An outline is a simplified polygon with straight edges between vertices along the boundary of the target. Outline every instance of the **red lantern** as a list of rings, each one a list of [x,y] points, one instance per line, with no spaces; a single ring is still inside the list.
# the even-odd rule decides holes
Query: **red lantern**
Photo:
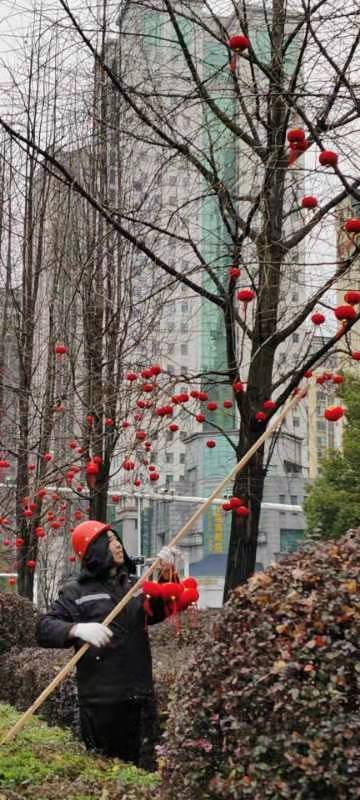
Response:
[[[318,204],[318,199],[314,196],[304,196],[302,199],[301,203],[301,207],[305,209],[311,209],[316,208]]]
[[[209,403],[208,401],[207,407],[209,411],[213,411],[217,410],[218,406],[217,402],[211,401]]]
[[[241,273],[241,270],[238,268],[233,266],[229,268],[229,272],[228,273],[230,278],[235,278],[235,279],[239,277]]]
[[[206,446],[211,449],[215,447],[216,447],[216,441],[211,439],[206,441]]]
[[[77,447],[78,446],[76,441],[75,440],[71,440],[70,442],[69,440],[68,447],[71,449],[76,449]]]
[[[271,400],[265,400],[262,405],[264,411],[273,411],[275,408],[276,410],[276,402]]]
[[[160,597],[162,594],[162,585],[154,581],[144,581],[141,588],[142,588],[143,593],[149,597]]]
[[[54,350],[57,356],[58,355],[64,355],[64,354],[68,353],[68,348],[66,345],[58,343],[54,346]]]
[[[132,461],[127,459],[122,462],[122,466],[124,470],[129,471],[133,470],[135,466],[135,463]]]
[[[190,396],[195,399],[199,399],[199,391],[197,390],[193,390],[190,392]]]
[[[9,546],[10,544],[10,540],[6,538],[2,540],[4,541],[2,542],[4,546]]]
[[[30,507],[25,507],[23,510],[23,514],[26,518],[30,518],[33,516],[33,512]]]
[[[241,505],[242,506],[238,506],[235,510],[236,515],[242,518],[245,518],[249,516],[250,512],[249,508],[245,506]]]
[[[147,368],[140,372],[141,377],[145,379],[149,379],[152,377],[153,373],[151,369]]]
[[[8,469],[10,467],[10,463],[6,460],[4,459],[0,459],[0,469]]]
[[[26,566],[27,566],[29,570],[35,570],[36,566],[36,561],[31,559],[26,562]]]
[[[355,319],[357,315],[355,310],[352,305],[348,304],[349,305],[340,305],[334,309],[334,313],[336,318],[341,321],[350,321]]]
[[[52,461],[53,457],[51,453],[48,452],[44,454],[43,457],[42,457],[45,462],[49,462]]]
[[[94,423],[94,416],[89,414],[86,418],[87,425],[90,427],[92,427]]]
[[[141,480],[139,479],[135,479],[134,482],[134,486],[139,487],[141,486]]]
[[[253,290],[249,288],[244,288],[246,289],[242,289],[237,292],[237,299],[245,304],[251,302],[256,296],[256,292]]]
[[[157,472],[151,472],[149,475],[149,479],[154,482],[158,480],[160,476],[159,475]]]
[[[172,432],[176,432],[178,429],[178,425],[175,423],[171,423],[169,426],[169,430]]]
[[[239,394],[243,393],[244,389],[244,387],[241,381],[234,381],[233,385],[232,386],[234,393],[239,393]]]
[[[104,423],[106,427],[112,427],[114,424],[114,422],[112,418],[105,418]]]
[[[28,464],[27,470],[30,472],[36,469],[36,464]]]
[[[152,375],[155,376],[159,375],[161,372],[161,366],[158,364],[154,364],[150,369]]]
[[[10,577],[8,580],[8,585],[12,586],[16,584],[16,578],[14,577]]]
[[[120,502],[121,498],[119,495],[112,495],[111,499],[114,504],[116,504]]]
[[[333,406],[326,408],[324,414],[324,418],[329,421],[338,421],[344,414],[344,408],[340,406]]]
[[[289,143],[299,143],[304,141],[305,139],[305,134],[304,130],[299,128],[295,128],[288,131],[287,135],[287,139]]]
[[[319,163],[323,166],[327,167],[330,166],[334,167],[336,166],[338,161],[338,157],[337,153],[334,152],[329,150],[325,150],[320,153],[319,158]]]
[[[356,361],[360,361],[360,351],[352,351],[351,354],[351,358]]]
[[[133,382],[137,380],[137,374],[133,372],[129,372],[128,374],[127,372],[126,378],[129,382]]]
[[[351,218],[353,219],[349,219],[345,222],[343,227],[346,232],[351,233],[357,234],[360,233],[360,219],[358,218]]]
[[[230,400],[224,400],[223,402],[223,406],[225,409],[229,409],[232,408],[233,404],[234,403]]]
[[[197,589],[198,585],[198,583],[196,579],[190,576],[191,577],[184,578],[182,582],[183,587],[187,589],[190,588]]]
[[[266,419],[266,414],[262,411],[258,411],[257,413],[256,411],[255,417],[256,421],[260,422],[264,422]]]
[[[195,417],[196,421],[200,423],[204,422],[205,420],[206,419],[204,414],[200,413],[199,413],[195,415]]]
[[[313,371],[312,370],[308,370],[304,372],[304,378],[311,378],[313,374]]]
[[[325,317],[322,313],[318,312],[315,312],[311,317],[311,321],[312,321],[314,325],[320,325],[324,323],[326,318]]]
[[[140,431],[136,431],[135,436],[136,439],[140,441],[144,441],[145,440],[147,436],[146,432],[139,430]]]
[[[15,545],[16,549],[20,549],[25,543],[25,541],[23,538],[19,537],[18,536],[15,540]]]
[[[154,384],[148,383],[144,383],[142,386],[142,391],[146,393],[149,393],[153,391],[155,387],[154,388]]]
[[[148,467],[149,472],[156,471],[156,467],[155,465],[151,465],[151,463]]]
[[[343,383],[345,379],[343,375],[341,375],[337,374],[333,376],[332,380],[334,384],[339,385]]]
[[[345,303],[352,305],[355,305],[360,303],[360,291],[354,290],[348,290],[344,295],[344,299]]]
[[[249,47],[250,42],[247,36],[243,35],[234,35],[228,38],[227,44],[230,49],[237,53],[241,53]]]
[[[127,429],[130,425],[131,424],[127,421],[125,419],[122,423],[122,427],[123,429]]]
[[[198,399],[201,401],[205,401],[208,400],[208,393],[205,391],[199,391],[198,395]]]
[[[44,528],[40,526],[36,527],[34,532],[36,537],[39,539],[42,538],[44,538],[46,534]]]

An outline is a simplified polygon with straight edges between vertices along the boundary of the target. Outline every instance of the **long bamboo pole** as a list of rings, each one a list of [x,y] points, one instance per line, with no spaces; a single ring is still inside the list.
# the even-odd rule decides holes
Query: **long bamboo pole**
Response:
[[[258,449],[265,441],[282,423],[288,413],[305,395],[305,390],[299,390],[288,403],[242,458],[216,487],[206,500],[192,515],[186,523],[173,538],[168,546],[175,546],[185,535],[197,520],[205,511],[212,502],[221,492],[227,483],[235,477],[246,465]],[[55,677],[3,738],[0,743],[1,745],[14,738],[30,718],[62,681],[89,648],[90,644],[84,644]],[[143,582],[148,579],[161,563],[158,555],[155,560],[146,570],[136,583],[106,617],[102,623],[108,625],[114,620],[139,590]]]

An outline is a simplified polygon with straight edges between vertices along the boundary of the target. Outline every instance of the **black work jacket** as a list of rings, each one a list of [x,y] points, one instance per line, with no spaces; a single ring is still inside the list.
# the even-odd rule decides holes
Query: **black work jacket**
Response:
[[[133,598],[109,626],[114,634],[109,644],[100,648],[90,646],[77,664],[77,679],[79,699],[80,703],[92,705],[121,702],[126,699],[147,697],[153,690],[151,651],[146,626],[145,612],[143,606],[143,594]],[[123,573],[119,576],[103,581],[91,578],[82,583],[75,579],[65,584],[57,599],[48,612],[40,618],[37,628],[37,643],[43,647],[54,648],[75,647],[76,651],[85,643],[79,639],[69,639],[69,632],[74,623],[101,622],[131,587],[127,574]],[[153,598],[151,602],[152,616],[147,619],[150,625],[165,620],[165,608],[161,598]]]

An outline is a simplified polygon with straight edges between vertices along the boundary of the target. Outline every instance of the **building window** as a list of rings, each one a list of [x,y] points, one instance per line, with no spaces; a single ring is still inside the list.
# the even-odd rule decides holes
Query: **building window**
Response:
[[[173,344],[169,344],[167,350],[168,348],[168,353],[170,354],[174,354],[175,349],[175,345]],[[158,345],[157,346],[158,348]]]
[[[172,441],[174,437],[174,435],[172,431],[168,430],[166,432],[166,440],[168,441]]]
[[[296,417],[294,417],[293,420],[293,426],[296,427],[300,427],[300,418]]]
[[[169,452],[168,451],[165,455],[166,463],[168,464],[172,464],[174,461],[174,454]]]
[[[180,368],[180,374],[185,376],[188,375],[188,367],[186,365],[182,365]]]
[[[174,476],[171,474],[167,474],[165,479],[166,485],[172,484],[174,480]]]
[[[304,539],[304,531],[296,529],[280,529],[280,552],[284,553],[288,552],[292,552],[296,551],[301,543]]]
[[[292,336],[292,342],[294,343],[298,343],[300,338],[299,335],[300,334],[294,333]]]
[[[182,323],[180,329],[182,334],[188,333],[188,325],[186,323]]]
[[[286,496],[284,494],[280,494],[282,495],[279,495],[279,503],[281,504],[285,504],[286,500]]]
[[[185,453],[180,453],[179,457],[179,461],[181,464],[185,463]]]
[[[188,304],[187,302],[183,302],[181,305],[181,311],[182,313],[186,313],[188,310]]]
[[[185,440],[187,436],[187,432],[185,431],[180,431],[180,440],[183,441]]]
[[[291,505],[297,505],[298,503],[298,496],[296,495],[290,495],[290,501]]]

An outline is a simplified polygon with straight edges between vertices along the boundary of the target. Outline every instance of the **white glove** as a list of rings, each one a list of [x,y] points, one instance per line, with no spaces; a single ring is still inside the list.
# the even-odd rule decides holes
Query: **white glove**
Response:
[[[91,622],[89,623],[77,623],[71,630],[71,636],[82,639],[84,641],[96,647],[101,647],[107,645],[113,635],[112,631],[106,626],[101,623]]]

